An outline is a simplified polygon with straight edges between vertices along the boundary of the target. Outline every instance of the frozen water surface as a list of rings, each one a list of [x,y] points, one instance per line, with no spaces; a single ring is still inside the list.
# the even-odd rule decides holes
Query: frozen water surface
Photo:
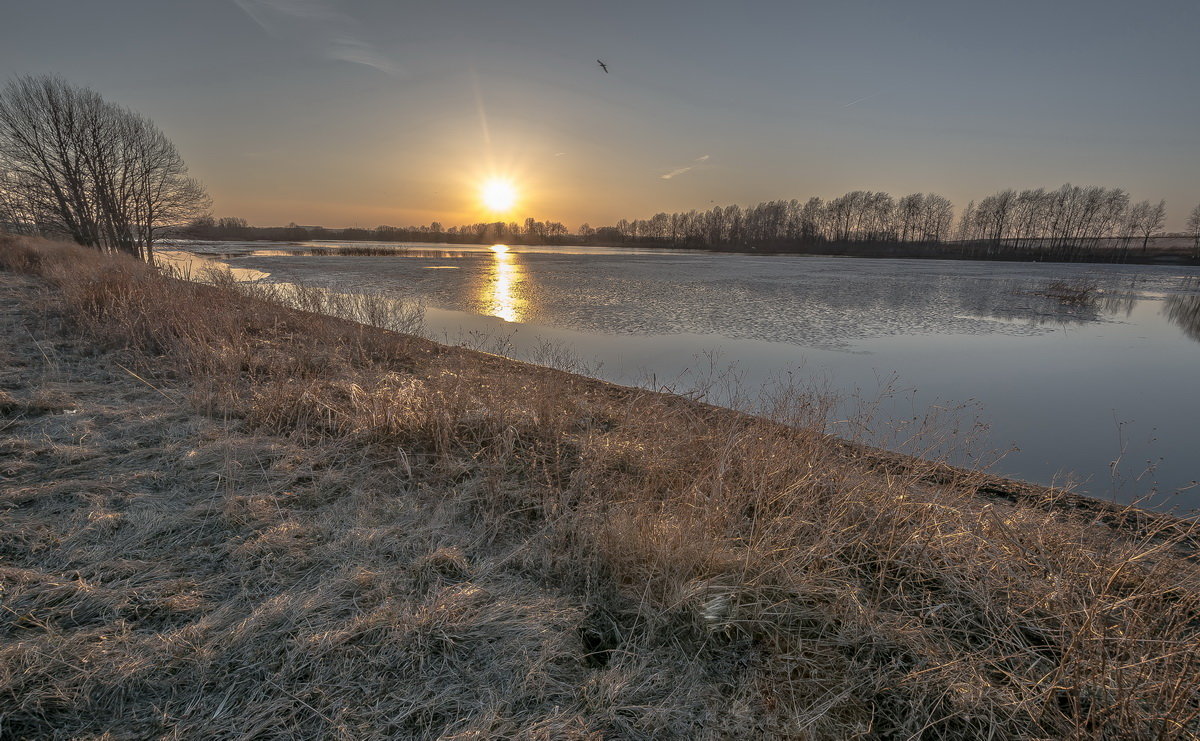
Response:
[[[1078,482],[1091,495],[1128,501],[1154,495],[1153,507],[1200,507],[1200,489],[1187,487],[1200,476],[1200,383],[1200,269],[1174,266],[1086,265],[768,256],[639,249],[412,244],[404,254],[375,257],[306,255],[308,249],[338,244],[191,243],[182,248],[269,275],[268,281],[302,281],[342,291],[382,290],[418,299],[427,306],[427,329],[435,338],[472,343],[520,355],[548,341],[569,349],[609,381],[682,386],[729,365],[744,390],[778,378],[811,379],[844,396],[880,397],[878,409],[895,427],[935,409],[967,407],[950,416],[978,418],[990,428],[981,449],[1009,450],[993,470],[1039,483]],[[1097,300],[1074,306],[1044,294],[1051,281],[1082,281],[1098,285]]]

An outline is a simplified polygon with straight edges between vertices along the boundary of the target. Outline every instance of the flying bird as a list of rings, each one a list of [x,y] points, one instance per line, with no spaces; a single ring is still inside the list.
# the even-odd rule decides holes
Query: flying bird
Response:
[[[606,74],[610,71],[608,71],[608,66],[602,61],[598,59],[597,60],[598,65],[603,69],[603,70]]]

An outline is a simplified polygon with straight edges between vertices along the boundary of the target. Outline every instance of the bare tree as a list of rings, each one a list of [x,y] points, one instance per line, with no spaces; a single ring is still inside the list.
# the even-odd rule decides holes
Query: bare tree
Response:
[[[956,236],[959,242],[967,242],[975,238],[974,229],[976,208],[974,200],[968,202],[961,214]]]
[[[925,197],[923,193],[917,193],[904,196],[898,200],[894,215],[898,241],[907,242],[913,239],[920,239],[922,218],[925,207]]]
[[[927,242],[940,243],[949,233],[953,222],[954,210],[953,203],[947,198],[938,194],[931,193],[926,195],[923,202],[922,225],[922,240]]]
[[[1129,224],[1132,228],[1133,232],[1142,238],[1142,253],[1147,251],[1149,238],[1162,229],[1165,221],[1165,200],[1161,200],[1156,204],[1152,204],[1148,201],[1143,201],[1133,206],[1129,213]]]
[[[1200,259],[1200,205],[1197,205],[1190,214],[1186,226],[1187,232],[1191,235],[1194,241],[1193,254],[1194,258]]]
[[[994,247],[999,247],[1011,228],[1010,220],[1016,207],[1017,195],[1011,188],[985,198],[980,202],[976,212],[976,217],[983,227],[985,238],[990,240]]]
[[[31,218],[39,231],[61,232],[83,245],[126,252],[152,261],[154,243],[168,230],[181,228],[206,210],[209,200],[202,186],[188,175],[187,167],[174,146],[148,118],[106,101],[91,89],[76,87],[55,76],[27,76],[14,79],[0,93],[0,170],[10,173],[5,182],[5,201],[18,204],[10,209]]]

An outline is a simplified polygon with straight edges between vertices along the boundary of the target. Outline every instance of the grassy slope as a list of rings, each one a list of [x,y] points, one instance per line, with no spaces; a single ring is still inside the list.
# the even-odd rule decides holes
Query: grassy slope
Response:
[[[1026,737],[1195,738],[1200,704],[1200,569],[1184,553],[1189,533],[1177,523],[1141,518],[1139,529],[1107,527],[1094,512],[991,501],[976,495],[981,481],[932,464],[884,466],[817,433],[719,412],[673,397],[639,392],[283,308],[231,291],[170,281],[139,265],[60,245],[0,243],[0,293],[0,551],[0,737],[498,737]],[[779,407],[786,422],[805,419],[813,401],[796,396]]]

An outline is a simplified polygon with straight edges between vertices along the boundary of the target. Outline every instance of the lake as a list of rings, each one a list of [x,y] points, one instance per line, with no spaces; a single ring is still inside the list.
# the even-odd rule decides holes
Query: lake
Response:
[[[703,390],[713,402],[750,408],[763,386],[796,385],[837,396],[829,417],[831,432],[910,452],[944,454],[960,465],[990,462],[994,472],[1041,484],[1071,484],[1091,496],[1181,511],[1200,507],[1200,434],[1200,269],[1191,267],[978,262],[755,255],[643,249],[408,244],[405,254],[373,257],[337,255],[338,243],[180,243],[179,248],[254,272],[245,275],[276,282],[301,281],[339,291],[378,291],[418,300],[426,306],[426,334],[435,339],[579,370],[618,383],[684,391]],[[1092,298],[1074,303],[1051,295],[1053,282],[1093,286]],[[329,255],[305,255],[306,249],[330,246]]]

